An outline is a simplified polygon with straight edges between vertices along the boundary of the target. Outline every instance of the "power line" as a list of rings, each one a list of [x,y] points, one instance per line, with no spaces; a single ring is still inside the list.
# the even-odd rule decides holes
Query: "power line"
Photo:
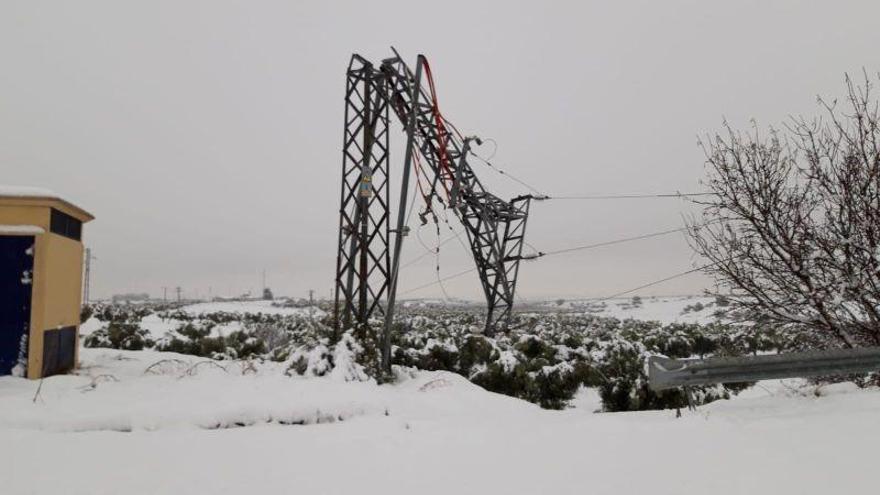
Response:
[[[711,192],[679,193],[681,192],[670,193],[650,194],[619,194],[597,195],[548,195],[526,182],[494,164],[491,160],[496,154],[498,147],[497,143],[493,138],[488,138],[484,141],[493,143],[494,147],[493,151],[489,158],[484,158],[471,149],[470,154],[496,172],[512,180],[525,187],[543,199],[584,200],[632,199],[667,198],[681,198],[717,195],[717,193]]]
[[[568,248],[545,252],[539,252],[539,256],[547,256],[561,254],[569,252],[577,251],[612,245],[655,237],[681,232],[685,232],[687,228],[677,228],[674,229],[651,233],[638,236],[625,238],[597,243],[590,244]]]
[[[477,270],[477,268],[471,268],[432,282],[401,292],[401,294],[405,294],[423,289],[463,275],[473,272]]]
[[[498,167],[490,161],[479,156],[474,151],[469,152],[480,161],[501,175],[505,176],[530,190],[534,194],[539,195],[537,199],[546,200],[601,200],[624,199],[643,199],[666,198],[676,198],[681,199],[685,198],[718,195],[714,192],[699,192],[683,193],[679,192],[671,193],[651,193],[592,195],[563,195],[547,194],[506,171]]]
[[[599,200],[622,199],[640,199],[663,198],[681,198],[717,195],[717,193],[711,192],[677,193],[645,194],[624,194],[602,195],[585,195],[581,196],[573,195],[550,195],[545,199],[556,200]]]
[[[429,249],[421,237],[420,232],[420,228],[416,228],[416,235],[419,242],[425,250],[426,254],[433,254],[435,257],[435,271],[436,277],[445,301],[450,300],[440,277],[440,232],[439,223],[435,216],[434,220],[437,236],[437,245],[433,250]]]
[[[431,250],[426,250],[426,252],[402,265],[400,268],[404,268],[416,263],[421,260],[428,256],[436,254]],[[455,236],[451,236],[447,238],[440,242],[437,246],[438,248],[457,238],[458,237],[457,232]]]
[[[638,236],[591,244],[569,248],[546,252],[539,252],[535,258],[569,252],[617,244],[632,241],[667,235],[679,232],[688,232],[689,228],[700,228],[716,224],[725,220],[722,218],[719,218],[698,224],[695,224],[690,227],[684,227],[651,233]]]
[[[532,192],[540,196],[546,196],[546,195],[534,187],[515,176],[498,167],[488,160],[475,153],[474,151],[470,151],[471,154],[480,161],[498,173],[514,181],[530,190]],[[496,149],[497,151],[497,144]]]
[[[599,299],[600,302],[616,298],[650,287],[678,278],[700,271],[715,265],[718,262],[706,264],[683,272],[682,272],[640,286],[635,288],[624,291]]]
[[[535,256],[523,259],[534,259],[542,257],[570,252],[595,248],[661,236],[679,232],[683,232],[687,230],[685,227],[675,229],[651,233],[638,236],[573,247],[571,248],[561,249],[544,253],[540,252]],[[442,282],[477,270],[477,268],[473,268],[454,274],[439,280],[421,285],[403,292],[404,294],[427,288]],[[421,256],[427,256],[427,253]]]

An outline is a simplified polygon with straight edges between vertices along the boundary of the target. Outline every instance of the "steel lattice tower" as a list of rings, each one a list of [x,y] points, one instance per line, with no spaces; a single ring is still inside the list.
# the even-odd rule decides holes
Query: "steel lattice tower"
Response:
[[[389,231],[389,195],[388,172],[389,165],[388,102],[386,86],[383,78],[368,61],[355,54],[349,65],[346,85],[341,198],[335,292],[336,310],[336,330],[364,324],[378,311],[384,314],[381,302],[387,294],[390,272]]]
[[[486,190],[468,163],[471,143],[480,139],[461,137],[440,113],[429,65],[424,57],[420,55],[414,73],[395,52],[395,57],[384,60],[378,70],[360,55],[354,55],[348,70],[339,246],[336,277],[337,328],[365,325],[376,310],[385,313],[385,331],[383,337],[383,364],[388,370],[390,355],[390,328],[393,315],[401,247],[406,228],[404,221],[412,159],[416,153],[423,158],[431,185],[429,196],[452,210],[464,225],[487,303],[486,335],[506,329],[510,320],[530,203],[532,196],[524,195],[507,202]],[[407,140],[396,229],[389,228],[388,165],[388,123],[389,109],[405,127]],[[389,243],[392,231],[396,236],[392,262]],[[430,91],[422,86],[422,73],[427,75]],[[387,295],[387,307],[381,306],[381,299]]]

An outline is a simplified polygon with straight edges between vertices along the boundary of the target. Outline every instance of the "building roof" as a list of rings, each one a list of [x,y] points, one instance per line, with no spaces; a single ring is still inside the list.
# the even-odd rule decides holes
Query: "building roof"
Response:
[[[39,187],[6,185],[0,184],[0,203],[4,200],[12,200],[10,201],[22,200],[34,204],[46,206],[60,205],[69,210],[82,221],[86,222],[94,219],[94,216],[82,208],[64,199],[51,190]]]
[[[27,235],[35,235],[44,234],[46,230],[41,227],[33,225],[10,225],[0,224],[0,234]]]
[[[0,184],[0,197],[11,197],[34,198],[47,198],[60,199],[60,196],[55,193],[55,192],[45,188],[28,186],[22,186],[6,185]]]

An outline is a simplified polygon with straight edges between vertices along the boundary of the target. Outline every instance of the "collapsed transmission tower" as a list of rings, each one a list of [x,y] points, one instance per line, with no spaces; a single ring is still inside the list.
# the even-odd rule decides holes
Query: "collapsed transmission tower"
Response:
[[[510,320],[530,203],[536,197],[525,195],[506,201],[488,192],[468,163],[472,141],[480,144],[479,137],[462,137],[440,112],[432,74],[427,59],[420,55],[413,72],[395,50],[395,57],[383,60],[378,68],[359,55],[353,55],[347,74],[342,185],[335,295],[337,328],[366,325],[371,317],[380,312],[385,318],[385,331],[383,335],[383,363],[387,368],[390,351],[390,326],[393,316],[402,241],[408,230],[405,224],[410,172],[414,161],[429,185],[424,197],[428,209],[434,200],[453,211],[464,226],[487,303],[486,334],[506,329]],[[405,126],[407,139],[396,228],[390,229],[389,186],[389,112]],[[395,236],[393,259],[389,244],[392,232]],[[423,76],[427,78],[428,88],[422,86]]]

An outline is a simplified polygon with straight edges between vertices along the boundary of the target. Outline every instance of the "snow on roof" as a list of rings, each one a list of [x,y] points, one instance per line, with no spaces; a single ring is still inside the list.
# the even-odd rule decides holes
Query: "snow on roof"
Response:
[[[0,234],[15,235],[36,235],[45,233],[45,230],[41,227],[33,225],[0,225]]]
[[[19,198],[55,201],[60,202],[78,212],[82,216],[84,221],[88,221],[94,219],[92,215],[82,208],[64,199],[52,190],[40,187],[6,185],[0,184],[0,199],[7,198]]]
[[[0,196],[13,197],[30,197],[49,198],[60,199],[60,197],[54,192],[48,189],[39,187],[6,185],[0,184]]]

